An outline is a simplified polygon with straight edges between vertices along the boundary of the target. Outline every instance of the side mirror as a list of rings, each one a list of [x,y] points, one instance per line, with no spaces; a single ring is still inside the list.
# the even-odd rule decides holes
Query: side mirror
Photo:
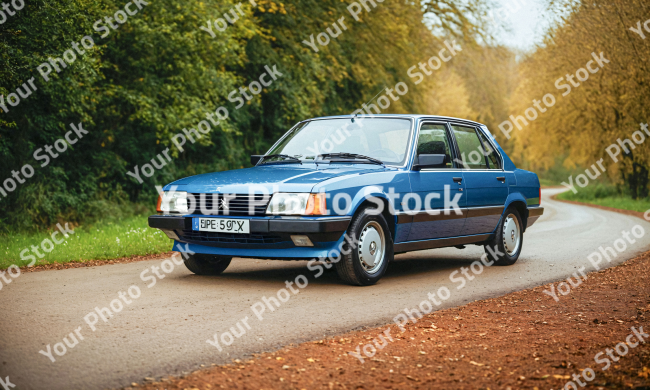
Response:
[[[446,164],[446,154],[420,154],[418,157],[418,163],[413,166],[413,170],[420,170],[424,168],[444,168]]]
[[[258,162],[262,159],[263,155],[251,155],[250,157],[250,161],[253,166],[256,166]]]

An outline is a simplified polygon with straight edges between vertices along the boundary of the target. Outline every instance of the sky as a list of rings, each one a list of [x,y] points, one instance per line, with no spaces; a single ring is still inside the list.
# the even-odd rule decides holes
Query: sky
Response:
[[[497,29],[496,38],[498,42],[510,47],[526,51],[533,49],[534,45],[542,42],[543,35],[548,26],[547,15],[545,8],[546,0],[493,0],[496,6],[493,16],[496,21],[505,20],[506,24],[510,27],[510,31],[505,31],[502,29]]]

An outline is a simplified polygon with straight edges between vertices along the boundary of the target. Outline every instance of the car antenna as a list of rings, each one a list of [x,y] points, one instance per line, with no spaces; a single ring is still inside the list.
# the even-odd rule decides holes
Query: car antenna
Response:
[[[366,105],[374,100],[383,90],[380,90],[374,97],[364,104],[365,105]],[[351,122],[354,123],[356,117],[358,116],[358,112],[355,114],[354,115],[352,119],[351,117]],[[385,87],[385,84],[381,86],[384,87]]]

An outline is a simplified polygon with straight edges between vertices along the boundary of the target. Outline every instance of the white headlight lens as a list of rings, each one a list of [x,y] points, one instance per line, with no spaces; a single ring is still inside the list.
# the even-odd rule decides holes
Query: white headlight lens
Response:
[[[171,191],[169,192],[164,192],[162,198],[160,206],[160,211],[167,213],[187,213],[188,211],[187,192]]]
[[[310,194],[308,193],[274,193],[266,211],[267,214],[285,215],[304,215]]]

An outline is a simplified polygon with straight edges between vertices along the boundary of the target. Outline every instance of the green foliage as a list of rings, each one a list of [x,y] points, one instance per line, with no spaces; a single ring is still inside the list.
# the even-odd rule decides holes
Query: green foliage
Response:
[[[36,230],[50,227],[58,221],[73,222],[88,221],[115,211],[122,216],[137,211],[133,204],[155,204],[155,187],[188,175],[247,166],[249,154],[263,152],[295,122],[315,116],[351,113],[378,92],[401,81],[409,82],[409,93],[391,106],[389,112],[430,112],[428,101],[422,97],[431,84],[414,86],[405,73],[408,68],[436,54],[451,34],[467,48],[481,31],[467,24],[468,3],[444,0],[426,8],[438,18],[434,28],[461,24],[465,28],[434,34],[423,24],[424,10],[418,3],[387,0],[363,15],[359,23],[345,10],[348,3],[335,0],[299,0],[290,4],[260,0],[257,7],[243,1],[244,16],[214,38],[198,28],[218,18],[240,2],[232,0],[154,0],[103,39],[93,28],[94,22],[123,8],[125,2],[113,0],[34,0],[0,27],[0,94],[6,96],[34,76],[38,90],[7,113],[0,113],[0,181],[29,163],[37,173],[5,198],[0,198],[0,230]],[[229,110],[230,118],[194,144],[187,143],[182,154],[171,145],[171,136],[194,126],[221,105]],[[60,73],[52,72],[47,83],[35,69],[50,57],[60,57],[85,35],[91,35],[96,45]],[[43,168],[32,156],[34,151],[59,139],[70,129],[69,123],[82,123],[88,134]],[[266,66],[276,66],[284,75],[238,110],[227,98],[230,92],[258,79]],[[172,149],[173,161],[140,184],[125,173],[148,162],[166,148]],[[317,53],[301,42],[324,31],[343,15],[348,29]]]
[[[63,244],[56,245],[51,252],[47,253],[38,248],[40,253],[45,256],[41,259],[37,259],[35,265],[56,263],[79,262],[100,259],[110,259],[140,255],[163,253],[171,250],[172,242],[161,230],[147,228],[147,216],[138,216],[133,217],[104,220],[88,226],[78,226],[74,228],[74,234],[70,234]],[[8,237],[3,237],[0,249],[0,269],[5,269],[11,265],[25,266],[32,262],[22,260],[20,254],[23,250],[28,249],[33,245],[39,247],[42,241],[50,238],[51,231],[43,231],[38,233],[15,233]],[[60,240],[62,238],[59,234],[56,238]],[[26,255],[34,253],[30,251]]]

